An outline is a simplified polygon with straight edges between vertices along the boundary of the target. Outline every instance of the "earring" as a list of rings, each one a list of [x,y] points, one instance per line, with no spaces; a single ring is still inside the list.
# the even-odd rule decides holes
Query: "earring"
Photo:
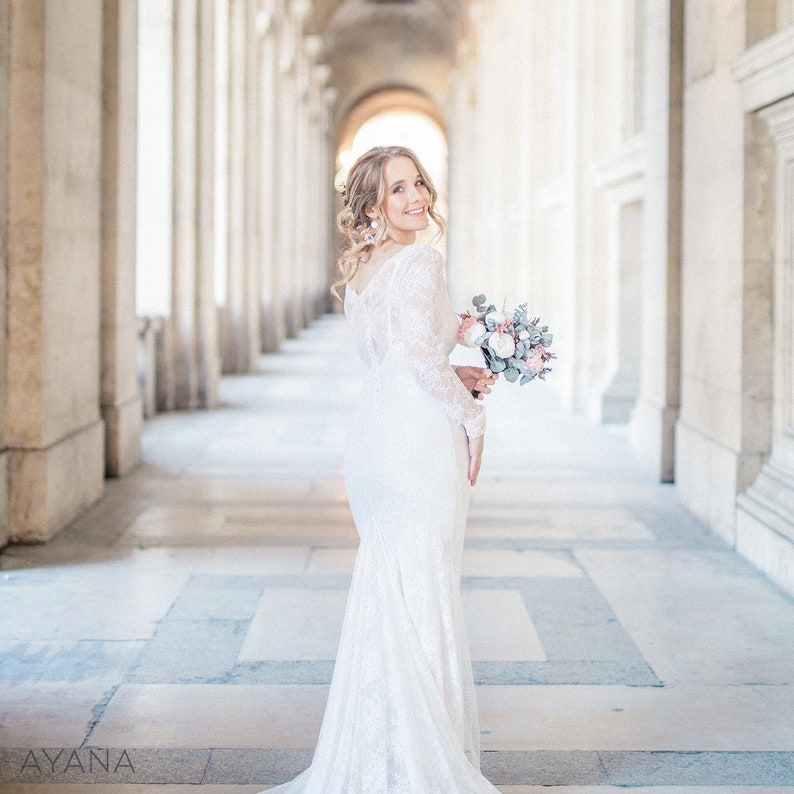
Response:
[[[378,221],[372,220],[369,225],[369,229],[373,230],[366,233],[364,237],[364,240],[367,245],[373,245],[375,241],[375,234],[374,230],[377,230],[378,226]]]

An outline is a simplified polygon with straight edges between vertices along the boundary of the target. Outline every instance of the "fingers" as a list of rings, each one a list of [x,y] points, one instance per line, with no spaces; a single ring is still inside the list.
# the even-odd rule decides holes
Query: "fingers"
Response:
[[[470,461],[469,475],[469,479],[471,486],[475,486],[479,474],[480,464],[477,460],[476,465],[474,460]]]
[[[481,374],[475,385],[475,390],[477,393],[477,399],[484,399],[484,394],[490,394],[491,392],[490,386],[495,382],[498,377],[499,376],[487,369],[482,369]]]
[[[484,441],[483,435],[475,438],[469,438],[469,454],[470,458],[469,462],[468,477],[471,485],[475,486],[479,473],[481,464]]]

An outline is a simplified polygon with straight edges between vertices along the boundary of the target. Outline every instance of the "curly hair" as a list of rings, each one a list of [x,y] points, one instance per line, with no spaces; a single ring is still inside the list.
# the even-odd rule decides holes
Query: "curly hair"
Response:
[[[434,210],[438,194],[428,174],[413,151],[403,146],[375,146],[358,158],[350,170],[343,194],[345,205],[336,217],[337,225],[343,236],[343,246],[338,262],[341,278],[332,285],[331,290],[336,297],[340,297],[338,289],[352,280],[362,263],[367,261],[370,252],[386,235],[386,220],[381,207],[386,193],[382,169],[388,162],[399,157],[407,157],[414,162],[420,177],[426,185],[430,195],[428,214],[442,233],[445,227],[444,219]],[[374,233],[370,226],[371,218],[366,215],[367,209],[376,208],[378,225]]]

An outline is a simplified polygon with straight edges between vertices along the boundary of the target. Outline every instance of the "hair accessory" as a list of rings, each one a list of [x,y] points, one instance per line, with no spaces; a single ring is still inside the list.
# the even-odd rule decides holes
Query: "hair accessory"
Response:
[[[375,235],[374,231],[370,231],[365,234],[364,239],[366,244],[370,245],[374,244],[375,240]],[[376,220],[372,220],[369,225],[369,229],[374,230],[378,229],[378,224]]]
[[[346,184],[342,182],[341,187],[340,194],[342,198],[344,206],[348,206],[349,202],[346,191]]]

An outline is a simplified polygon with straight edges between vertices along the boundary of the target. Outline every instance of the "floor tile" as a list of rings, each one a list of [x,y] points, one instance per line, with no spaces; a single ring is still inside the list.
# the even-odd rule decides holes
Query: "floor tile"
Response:
[[[119,688],[105,709],[101,719],[91,735],[92,744],[105,747],[156,747],[175,748],[248,747],[314,749],[327,696],[327,686],[173,685],[124,685]]]
[[[521,661],[546,661],[546,655],[520,592],[515,590],[490,590],[465,588],[462,593],[465,621],[473,660]],[[503,616],[499,621],[493,620],[496,614]]]
[[[463,575],[478,577],[562,577],[566,578],[582,576],[581,568],[563,552],[559,553],[529,550],[466,548],[463,554]]]
[[[739,685],[773,684],[790,685],[794,680],[794,613],[790,599],[769,586],[749,565],[728,551],[650,550],[579,550],[576,556],[608,599],[618,617],[659,676],[669,682]]]
[[[240,661],[275,660],[335,660],[347,598],[347,590],[322,589],[318,590],[281,588],[277,589],[266,589],[261,598],[239,656]]]
[[[791,750],[794,746],[794,723],[789,719],[794,710],[794,688],[769,686],[741,687],[701,686],[648,687],[602,686],[547,686],[525,687],[484,686],[477,689],[481,728],[489,732],[483,738],[483,749],[592,750],[615,750],[758,751]]]

